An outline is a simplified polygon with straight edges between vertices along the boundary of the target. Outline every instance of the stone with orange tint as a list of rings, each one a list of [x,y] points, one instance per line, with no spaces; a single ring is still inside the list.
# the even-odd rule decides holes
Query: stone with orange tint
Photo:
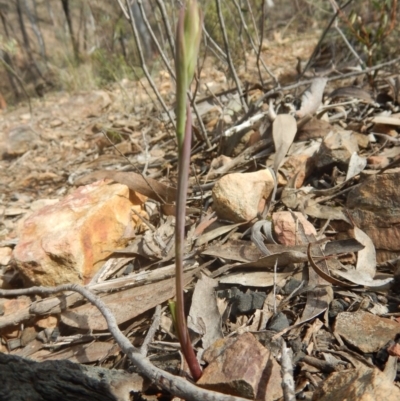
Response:
[[[142,206],[145,200],[143,196],[130,191],[127,186],[104,180],[80,187],[71,194],[53,205],[46,206],[36,211],[21,224],[18,230],[19,241],[12,255],[20,271],[30,284],[49,286],[54,286],[66,283],[86,283],[91,279],[114,249],[123,247],[132,235],[138,217],[131,212],[133,207],[137,213],[142,213]]]

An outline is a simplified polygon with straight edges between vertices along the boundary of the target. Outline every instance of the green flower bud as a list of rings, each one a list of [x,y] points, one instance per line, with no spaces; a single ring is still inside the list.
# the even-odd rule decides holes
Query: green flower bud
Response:
[[[177,82],[177,134],[179,147],[182,146],[184,133],[186,117],[186,107],[187,97],[186,93],[190,86],[195,71],[201,37],[203,16],[196,0],[187,0],[186,5],[180,11],[177,28],[176,39],[176,48],[175,63]]]

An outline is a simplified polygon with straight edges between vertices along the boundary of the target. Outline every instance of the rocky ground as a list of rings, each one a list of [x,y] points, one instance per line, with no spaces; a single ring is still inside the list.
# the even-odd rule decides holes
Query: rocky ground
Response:
[[[265,49],[270,67],[283,87],[257,85],[255,58],[250,53],[247,68],[238,71],[241,79],[250,83],[241,99],[224,68],[209,62],[202,70],[196,106],[210,144],[205,143],[201,124],[195,120],[187,220],[186,271],[188,319],[193,341],[204,370],[199,387],[249,399],[282,400],[282,386],[293,367],[296,397],[300,400],[336,400],[399,399],[399,267],[400,244],[399,141],[400,114],[397,64],[379,68],[372,88],[365,74],[347,70],[326,72],[329,81],[306,76],[304,84],[296,84],[296,57],[310,56],[317,38],[277,41]],[[171,373],[185,375],[187,368],[181,359],[167,301],[174,297],[174,201],[176,194],[176,144],[172,127],[174,92],[168,73],[160,71],[154,79],[171,113],[163,113],[145,78],[138,82],[123,81],[108,90],[71,94],[53,93],[2,112],[0,119],[0,212],[2,216],[0,231],[0,349],[2,357],[26,356],[36,362],[68,360],[88,365],[94,378],[106,377],[111,399],[127,399],[130,390],[147,399],[161,399],[160,382],[145,384],[115,341],[98,309],[77,294],[7,296],[6,290],[41,285],[45,287],[77,282],[99,295],[133,345],[141,349],[154,365]],[[5,375],[12,363],[37,375],[38,364],[23,368],[19,359],[2,359],[0,369]],[[75,369],[68,365],[46,365],[50,370]],[[28,390],[40,397],[44,390],[34,386]],[[307,96],[301,94],[313,82]],[[115,369],[126,369],[126,376]]]

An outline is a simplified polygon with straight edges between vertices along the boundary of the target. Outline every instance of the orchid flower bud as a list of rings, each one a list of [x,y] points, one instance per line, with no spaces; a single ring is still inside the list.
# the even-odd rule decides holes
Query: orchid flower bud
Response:
[[[175,63],[177,82],[177,134],[179,147],[181,147],[183,142],[185,129],[186,113],[186,105],[187,97],[186,93],[189,88],[195,72],[202,30],[202,25],[203,17],[201,11],[198,6],[197,0],[187,0],[186,5],[180,11],[177,28],[176,41],[176,48]]]

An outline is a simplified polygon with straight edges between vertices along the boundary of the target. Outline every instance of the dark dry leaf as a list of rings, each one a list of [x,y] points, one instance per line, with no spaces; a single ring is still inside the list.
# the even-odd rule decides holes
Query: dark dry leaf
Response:
[[[342,87],[335,90],[327,96],[333,99],[338,98],[354,98],[362,100],[366,102],[367,103],[374,103],[374,101],[370,93],[365,90],[364,89],[353,86],[350,86],[346,87]]]

